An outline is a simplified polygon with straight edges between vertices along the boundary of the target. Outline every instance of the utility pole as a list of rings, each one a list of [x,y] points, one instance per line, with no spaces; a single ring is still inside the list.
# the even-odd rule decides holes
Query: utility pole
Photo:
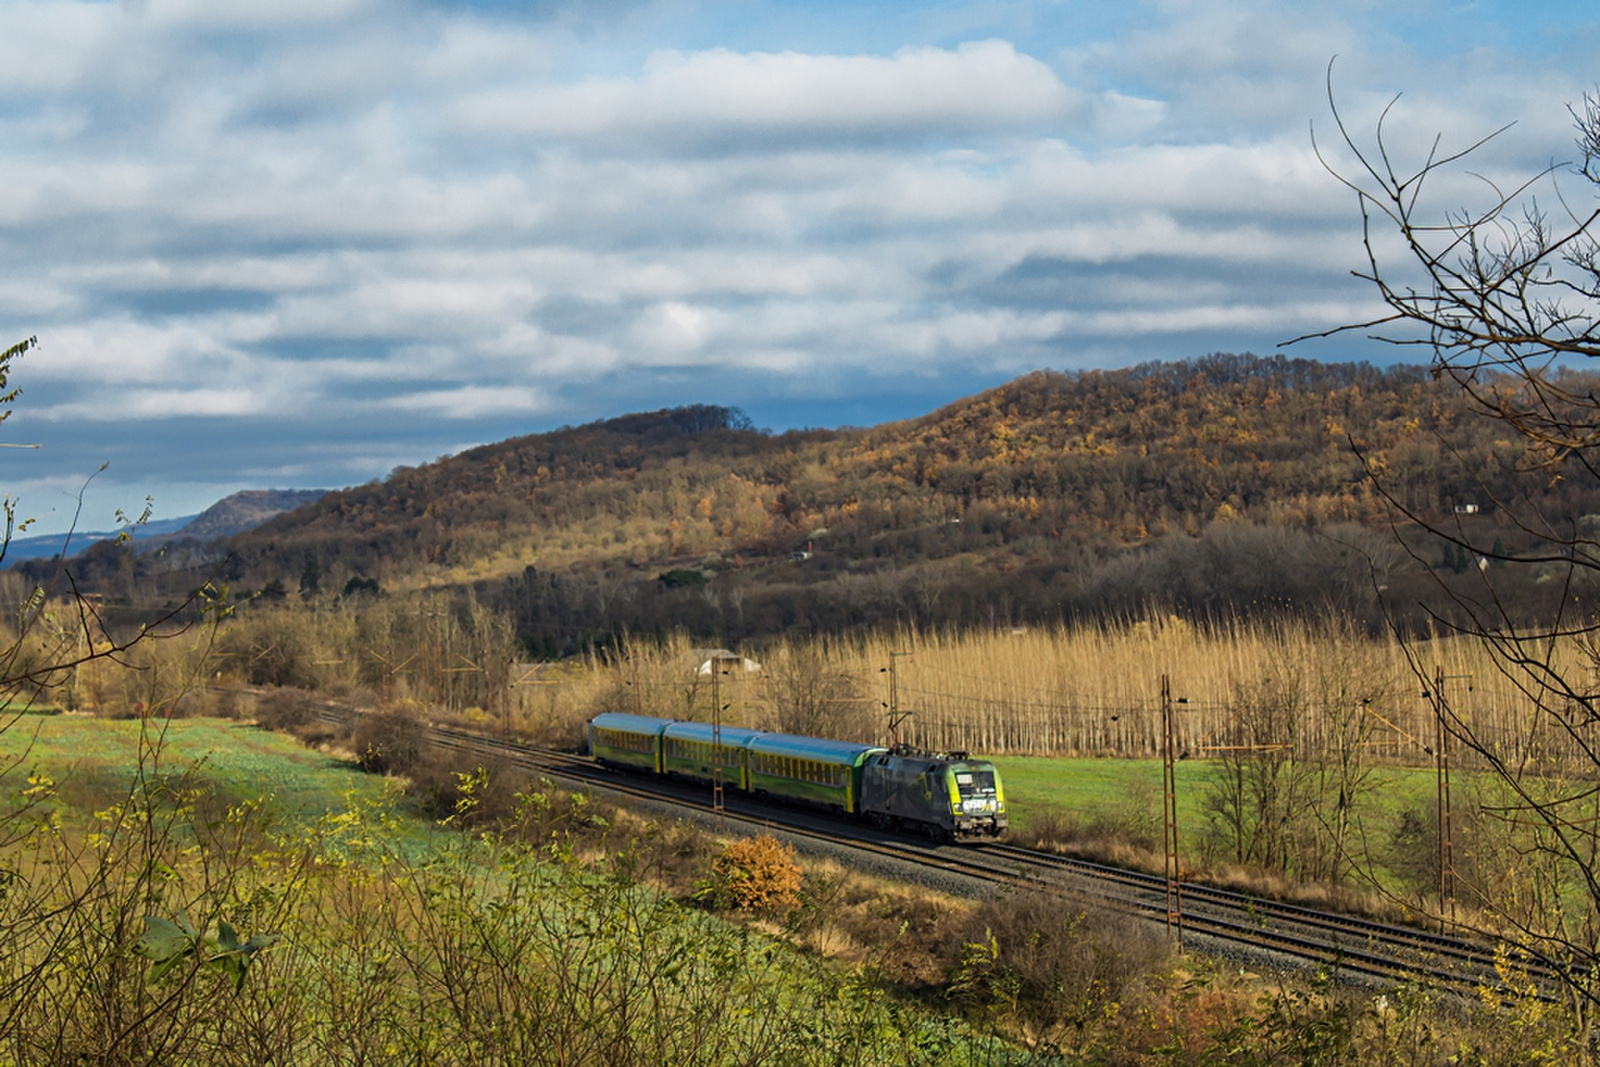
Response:
[[[1165,828],[1165,853],[1167,928],[1169,938],[1174,938],[1179,952],[1183,953],[1183,931],[1176,792],[1173,700],[1171,696],[1169,676],[1162,674],[1160,684],[1162,723],[1163,797]]]
[[[709,658],[712,677],[712,706],[713,811],[715,827],[718,832],[724,830],[725,814],[725,805],[721,735],[721,714],[722,710],[719,679],[722,672],[722,665],[718,652],[713,652]]]
[[[1435,747],[1438,835],[1438,886],[1441,931],[1446,933],[1455,920],[1453,845],[1449,755],[1448,749],[1449,733],[1447,722],[1448,709],[1444,693],[1445,673],[1440,665],[1436,670],[1431,694],[1436,723],[1436,738]]]
[[[913,653],[892,651],[889,654],[889,665],[886,670],[889,676],[889,700],[888,704],[889,728],[891,745],[896,747],[900,744],[899,726],[911,713],[899,714],[898,703],[896,657],[909,657]]]

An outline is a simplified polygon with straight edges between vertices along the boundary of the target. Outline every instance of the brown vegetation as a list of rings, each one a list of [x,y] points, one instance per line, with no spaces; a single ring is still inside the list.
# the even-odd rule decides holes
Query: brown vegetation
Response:
[[[802,881],[802,871],[795,858],[795,850],[769,834],[736,838],[727,843],[711,865],[712,879],[707,888],[709,894],[728,901],[735,907],[760,912],[773,912],[794,906],[798,902]]]
[[[489,445],[326,498],[213,549],[190,548],[135,559],[125,546],[99,546],[74,569],[130,619],[195,584],[196,566],[221,563],[239,598],[271,603],[375,602],[416,589],[472,590],[533,658],[550,659],[676,629],[722,640],[905,627],[1038,625],[1140,612],[1152,601],[1193,617],[1238,612],[1342,610],[1369,627],[1382,626],[1376,591],[1385,584],[1407,625],[1417,622],[1416,600],[1442,598],[1392,540],[1372,471],[1419,516],[1450,516],[1456,504],[1480,507],[1460,521],[1486,546],[1497,538],[1512,557],[1528,538],[1489,504],[1515,488],[1520,452],[1472,412],[1459,390],[1408,367],[1326,366],[1305,361],[1219,356],[1084,375],[1034,374],[916,420],[864,430],[767,435],[739,427],[735,412],[707,407],[634,416]],[[1478,562],[1453,541],[1408,533],[1413,551],[1455,587],[1471,583]],[[1540,500],[1573,517],[1600,512],[1600,497],[1578,478],[1540,486]],[[1560,592],[1532,574],[1501,589],[1504,601],[1529,616],[1548,610]],[[281,658],[281,671],[306,670]]]

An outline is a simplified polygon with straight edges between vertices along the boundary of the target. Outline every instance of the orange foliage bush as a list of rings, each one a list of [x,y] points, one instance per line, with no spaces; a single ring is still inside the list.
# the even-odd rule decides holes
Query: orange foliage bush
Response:
[[[741,838],[730,842],[713,862],[712,868],[717,891],[738,908],[753,910],[773,910],[797,904],[803,878],[802,870],[795,859],[795,850],[768,833],[752,838]]]

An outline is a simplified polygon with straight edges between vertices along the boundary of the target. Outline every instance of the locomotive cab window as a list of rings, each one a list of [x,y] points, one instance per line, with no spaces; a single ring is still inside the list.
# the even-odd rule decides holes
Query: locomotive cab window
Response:
[[[956,776],[959,791],[964,796],[993,796],[996,792],[994,771],[959,772]]]

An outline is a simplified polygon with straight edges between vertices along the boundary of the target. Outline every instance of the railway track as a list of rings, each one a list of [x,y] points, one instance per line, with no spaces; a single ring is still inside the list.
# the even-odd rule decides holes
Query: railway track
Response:
[[[1496,947],[1487,943],[1300,906],[1185,881],[1180,887],[1183,929],[1189,939],[1206,948],[1241,950],[1324,969],[1335,976],[1387,981],[1420,980],[1463,995],[1505,984],[1496,968]],[[730,826],[777,831],[999,886],[1032,885],[1051,887],[1148,920],[1167,921],[1167,880],[1159,876],[997,843],[948,847],[900,838],[814,812],[764,802],[729,791],[724,817]],[[453,727],[432,726],[427,733],[432,745],[471,758],[499,761],[536,774],[602,790],[610,794],[688,809],[703,819],[713,814],[703,787],[653,780],[605,768],[585,757]],[[1517,960],[1518,969],[1554,999],[1561,980],[1555,969],[1538,959]],[[318,712],[323,720],[348,726],[354,713],[328,706]]]

